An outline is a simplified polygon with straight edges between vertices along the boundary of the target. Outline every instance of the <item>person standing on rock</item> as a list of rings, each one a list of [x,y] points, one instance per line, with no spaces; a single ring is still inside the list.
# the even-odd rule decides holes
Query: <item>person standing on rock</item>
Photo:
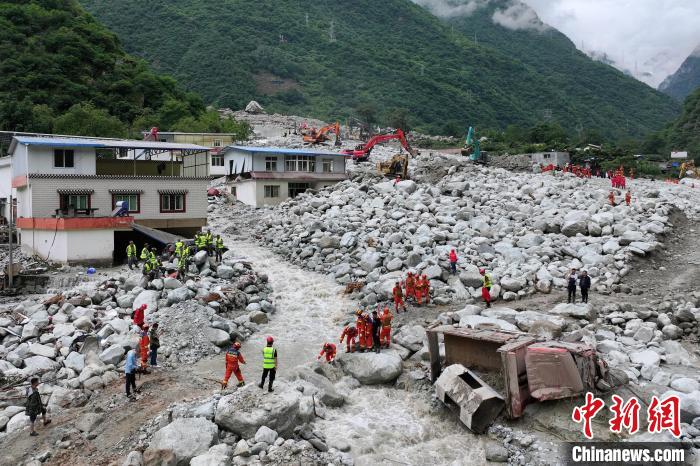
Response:
[[[145,311],[147,308],[147,304],[143,304],[133,312],[132,316],[132,320],[133,324],[137,326],[140,329],[142,329],[144,324],[145,318]]]
[[[273,345],[274,341],[273,337],[269,336],[267,338],[267,346],[263,348],[263,371],[261,381],[259,385],[259,388],[263,389],[266,379],[269,373],[269,379],[268,392],[273,392],[273,385],[276,374],[277,363],[278,361],[277,352]]]
[[[374,349],[376,353],[380,353],[381,347],[381,341],[380,339],[382,324],[377,311],[375,310],[372,314],[372,334]]]
[[[364,320],[365,342],[365,346],[367,351],[371,351],[373,348],[373,333],[372,318],[368,313],[363,315]]]
[[[245,384],[240,368],[239,364],[247,364],[240,351],[241,345],[238,341],[231,345],[226,354],[226,369],[224,378],[221,383],[222,389],[226,389],[228,385],[228,381],[233,373],[238,381],[238,387],[244,386]]]
[[[140,349],[141,363],[140,368],[143,373],[147,373],[148,363],[148,353],[150,344],[149,331],[149,325],[144,325],[140,334],[140,343],[139,341]]]
[[[628,189],[625,195],[625,202],[628,207],[630,206],[631,202],[631,193]]]
[[[158,367],[157,360],[157,352],[160,345],[160,341],[159,341],[161,334],[159,330],[159,325],[157,322],[152,325],[149,335],[150,365],[154,367]]]
[[[578,278],[576,269],[572,269],[566,276],[567,281],[567,285],[568,295],[567,303],[571,303],[575,304],[575,299],[577,283]]]
[[[611,190],[608,196],[609,201],[612,207],[613,206],[614,208],[615,204],[615,196],[614,191]]]
[[[430,304],[430,282],[426,274],[424,274],[421,281],[421,279],[419,279],[421,289],[421,293],[424,299],[425,299],[425,303],[426,305]]]
[[[137,262],[137,250],[136,246],[133,241],[129,241],[129,243],[126,249],[127,259],[128,265],[130,270],[134,270],[133,269]]]
[[[150,256],[150,252],[149,245],[148,243],[145,243],[143,249],[141,250],[140,259],[145,263],[143,264],[147,263]]]
[[[319,361],[325,354],[325,361],[328,363],[332,363],[335,361],[336,351],[336,345],[326,341],[322,347],[321,351],[317,358]]]
[[[395,308],[395,310],[398,314],[399,308],[403,308],[404,311],[406,311],[403,294],[402,288],[400,282],[396,281],[392,292]]]
[[[449,254],[449,258],[451,273],[453,275],[455,275],[457,271],[457,264],[458,258],[455,249],[451,249],[450,253]]]
[[[217,263],[222,261],[222,256],[225,248],[223,240],[220,236],[221,235],[217,235],[214,241],[215,253]]]
[[[128,346],[125,348],[127,351],[124,369],[126,382],[126,395],[130,400],[135,401],[132,397],[131,390],[137,391],[136,386],[136,372],[138,365],[139,350],[137,346],[134,350]]]
[[[346,342],[346,352],[354,352],[356,343],[357,331],[356,327],[351,325],[347,325],[341,333],[340,340],[341,345],[345,339]]]
[[[581,292],[581,299],[583,303],[588,303],[588,296],[589,290],[591,286],[591,280],[586,271],[585,270],[581,272],[581,276],[579,279],[579,285]]]
[[[479,271],[482,276],[482,298],[484,299],[487,308],[491,308],[491,298],[490,293],[492,285],[491,278],[486,272],[486,270],[482,268]]]
[[[356,314],[357,318],[356,323],[356,328],[358,333],[359,347],[359,352],[364,352],[366,347],[365,342],[365,321],[364,316],[362,310],[357,309]]]
[[[47,425],[52,422],[46,418],[46,410],[42,402],[38,388],[39,382],[39,378],[33,377],[30,382],[31,386],[27,390],[26,415],[29,416],[30,422],[30,436],[37,436],[38,434],[34,428],[36,419],[40,413],[42,415],[43,425]]]
[[[415,301],[416,297],[415,286],[416,285],[415,280],[413,273],[409,271],[407,277],[405,281],[406,296],[405,298],[407,303],[409,298],[413,298]]]
[[[392,313],[390,311],[389,306],[385,306],[384,310],[381,316],[381,327],[380,342],[380,346],[386,346],[386,348],[390,348],[391,338],[391,328],[393,317]]]

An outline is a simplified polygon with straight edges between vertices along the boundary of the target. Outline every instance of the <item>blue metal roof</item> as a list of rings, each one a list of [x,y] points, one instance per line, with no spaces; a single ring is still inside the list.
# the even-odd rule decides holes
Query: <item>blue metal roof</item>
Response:
[[[24,136],[18,135],[13,137],[18,144],[37,146],[66,147],[116,148],[143,149],[174,150],[198,150],[207,151],[208,148],[192,144],[172,143],[156,141],[125,140],[123,139],[106,139],[74,137],[46,137]]]
[[[348,157],[345,155],[340,153],[302,149],[282,148],[263,147],[243,146],[229,146],[230,149],[244,151],[253,153],[270,154],[296,155],[319,156],[333,156]]]

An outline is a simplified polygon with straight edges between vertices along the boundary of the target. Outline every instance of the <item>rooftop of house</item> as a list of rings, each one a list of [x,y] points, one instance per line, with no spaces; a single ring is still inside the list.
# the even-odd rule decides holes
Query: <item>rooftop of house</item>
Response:
[[[347,157],[345,154],[323,151],[302,149],[284,148],[264,147],[242,146],[228,146],[226,150],[236,150],[249,152],[255,154],[271,154],[294,155],[319,156],[328,157],[326,156]]]
[[[18,144],[29,146],[64,147],[83,147],[101,149],[135,149],[165,151],[178,150],[193,152],[204,152],[209,150],[209,148],[194,144],[173,143],[165,142],[136,140],[116,139],[105,139],[71,136],[48,136],[44,137],[38,136],[19,136],[14,136],[8,154],[13,154]]]

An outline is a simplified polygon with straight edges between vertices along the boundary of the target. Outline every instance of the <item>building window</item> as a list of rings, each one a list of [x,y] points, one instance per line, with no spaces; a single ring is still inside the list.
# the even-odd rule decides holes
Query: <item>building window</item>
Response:
[[[264,197],[267,198],[279,198],[280,196],[280,186],[276,185],[265,185],[264,188]]]
[[[265,160],[265,170],[268,171],[277,171],[277,157],[266,157]]]
[[[315,158],[312,156],[295,155],[293,156],[285,156],[285,171],[311,172],[315,172]]]
[[[116,210],[117,202],[122,201],[128,203],[128,211],[131,213],[140,213],[140,194],[112,194],[112,208]]]
[[[288,194],[290,198],[293,198],[309,189],[309,184],[307,183],[289,183],[288,186]]]
[[[544,159],[549,159],[551,158],[551,154],[544,154]]]
[[[222,140],[220,139],[214,139],[213,143],[213,147],[222,147]]]
[[[224,165],[224,157],[221,155],[212,155],[211,158],[211,162],[212,166],[219,167],[223,167]]]
[[[81,210],[86,210],[90,208],[90,194],[60,194],[60,206],[62,210],[72,209]]]
[[[185,199],[185,194],[160,194],[160,212],[164,213],[185,212],[186,208]]]
[[[54,149],[54,168],[74,168],[74,151],[69,149]]]
[[[325,173],[332,173],[334,170],[334,160],[330,159],[323,159],[322,164],[322,171]]]

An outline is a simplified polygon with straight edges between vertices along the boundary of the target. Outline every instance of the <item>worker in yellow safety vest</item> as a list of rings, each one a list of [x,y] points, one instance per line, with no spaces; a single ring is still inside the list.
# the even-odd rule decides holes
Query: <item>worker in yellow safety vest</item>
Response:
[[[273,345],[274,341],[273,337],[269,336],[267,338],[267,346],[263,348],[263,369],[262,378],[258,388],[263,389],[266,379],[269,373],[268,393],[274,391],[272,387],[276,375],[277,361],[277,352]]]
[[[158,257],[156,248],[151,248],[149,259],[155,278],[159,278],[160,272],[161,263]]]
[[[208,252],[208,255],[212,257],[214,249],[213,240],[213,236],[211,232],[211,230],[207,230],[206,234],[204,235],[205,239],[205,246]]]
[[[175,256],[179,258],[182,252],[182,248],[184,247],[184,242],[180,239],[178,239],[175,244]]]
[[[222,260],[222,256],[224,251],[224,244],[223,239],[219,236],[221,235],[217,235],[214,241],[214,244],[216,256],[216,261],[220,262]]]
[[[132,270],[137,261],[137,249],[133,241],[130,241],[126,249],[127,259],[129,268]]]
[[[145,243],[143,249],[141,250],[140,259],[143,261],[148,261],[148,260],[150,256],[150,251],[149,244],[147,243]]]

